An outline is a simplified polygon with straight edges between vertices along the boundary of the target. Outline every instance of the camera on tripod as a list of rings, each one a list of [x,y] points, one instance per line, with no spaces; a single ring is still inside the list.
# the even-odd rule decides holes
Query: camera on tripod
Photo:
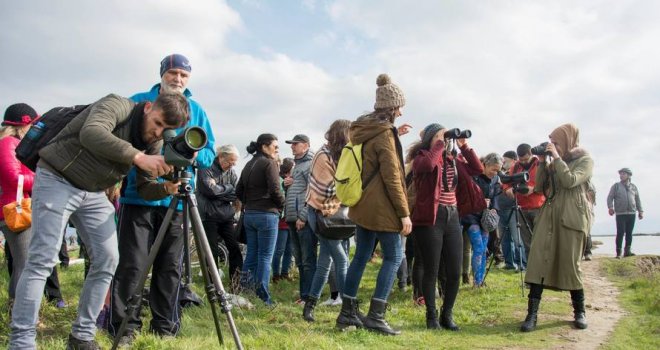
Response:
[[[194,126],[186,129],[177,136],[175,129],[167,129],[163,132],[164,148],[164,154],[165,162],[178,168],[185,168],[194,164],[196,152],[204,148],[208,141],[208,137],[204,129],[200,127]]]
[[[514,192],[523,194],[527,194],[530,190],[526,183],[529,181],[529,173],[526,171],[525,171],[512,175],[507,175],[500,172],[499,177],[502,184],[512,184]]]
[[[458,128],[453,128],[448,130],[447,130],[444,135],[445,140],[446,139],[463,139],[470,138],[472,134],[470,130],[461,130]]]
[[[508,175],[501,173],[499,174],[500,180],[503,184],[510,184],[515,185],[525,183],[529,180],[529,174],[527,171],[525,171],[512,175]]]

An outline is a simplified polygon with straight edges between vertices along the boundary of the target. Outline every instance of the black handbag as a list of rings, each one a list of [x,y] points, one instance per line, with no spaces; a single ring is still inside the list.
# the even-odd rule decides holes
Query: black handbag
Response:
[[[348,217],[348,207],[341,206],[335,214],[328,216],[323,216],[321,211],[315,210],[317,221],[317,233],[324,238],[335,240],[343,240],[352,237],[355,233],[356,226]]]
[[[244,217],[245,211],[241,210],[238,221],[236,224],[235,229],[235,235],[236,239],[239,243],[246,244],[247,244],[245,227],[244,226]]]

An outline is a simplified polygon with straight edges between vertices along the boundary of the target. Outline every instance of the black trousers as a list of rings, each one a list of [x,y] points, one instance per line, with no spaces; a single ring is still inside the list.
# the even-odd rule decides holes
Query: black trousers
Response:
[[[203,224],[205,231],[215,262],[218,264],[219,254],[219,239],[223,240],[228,251],[229,267],[229,277],[231,281],[236,271],[242,271],[243,259],[238,241],[235,236],[233,221],[227,221],[223,222],[215,221],[204,221]]]
[[[58,275],[56,266],[54,266],[52,271],[50,275],[46,278],[46,283],[44,289],[44,293],[48,301],[56,301],[63,300],[63,297],[61,293]],[[9,245],[5,240],[4,250],[5,248],[5,258],[7,263],[8,271],[8,275],[11,276],[13,271],[13,259],[10,248],[9,249]]]
[[[68,253],[68,249],[66,241],[66,239],[63,239],[62,242],[58,256],[59,257],[61,266],[65,267],[69,267],[70,258]]]
[[[119,252],[119,263],[111,287],[111,311],[108,329],[111,335],[115,336],[126,314],[125,309],[131,293],[141,296],[143,292],[134,290],[138,283],[147,262],[149,252],[164,218],[167,208],[123,204],[120,209],[118,230]],[[184,238],[182,224],[182,212],[175,212],[153,265],[151,279],[149,300],[152,316],[150,327],[151,331],[160,335],[176,335],[180,327],[181,309],[178,302],[178,298],[181,276]],[[135,332],[140,330],[142,326],[140,315],[140,308],[128,321],[127,330]]]
[[[452,310],[458,292],[462,265],[463,239],[456,206],[439,206],[436,216],[436,222],[434,226],[420,226],[415,228],[415,243],[421,256],[415,256],[423,261],[423,276],[421,286],[425,301],[427,310],[436,310],[435,296],[436,284],[440,270],[443,270],[442,290],[443,294],[443,309],[448,311]]]
[[[636,219],[635,214],[624,214],[620,215],[616,215],[616,225],[617,229],[616,240],[616,251],[618,255],[621,251],[624,236],[625,234],[625,248],[627,252],[630,248],[632,243],[632,235]]]

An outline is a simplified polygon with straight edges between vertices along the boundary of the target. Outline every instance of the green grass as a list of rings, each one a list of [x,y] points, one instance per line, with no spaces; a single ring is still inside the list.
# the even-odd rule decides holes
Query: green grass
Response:
[[[603,349],[660,349],[660,257],[637,256],[620,260],[610,259],[603,265],[606,271],[621,290],[620,301],[622,305],[628,312],[618,324],[613,335]]]
[[[256,306],[255,310],[237,309],[232,310],[245,349],[374,349],[410,349],[435,348],[469,349],[518,348],[529,349],[555,347],[568,341],[556,335],[560,330],[569,328],[572,317],[569,294],[545,291],[537,332],[521,333],[518,328],[526,313],[527,298],[521,295],[519,275],[508,271],[492,269],[487,279],[487,287],[480,289],[464,286],[460,289],[454,313],[456,321],[461,328],[460,332],[425,330],[425,308],[412,305],[411,292],[401,293],[395,288],[390,297],[391,308],[386,315],[391,325],[402,330],[403,334],[397,337],[385,337],[364,330],[342,333],[334,330],[334,324],[339,308],[317,306],[316,313],[317,322],[310,324],[301,319],[302,307],[294,304],[297,294],[297,280],[281,282],[271,287],[277,306],[273,308],[265,307],[256,297],[249,297]],[[83,265],[75,265],[60,273],[63,294],[70,307],[61,310],[43,302],[41,312],[43,326],[38,330],[38,341],[41,349],[64,349],[71,322],[75,318],[78,295],[82,285]],[[214,349],[219,347],[210,309],[206,307],[186,309],[183,316],[181,334],[175,339],[161,339],[143,332],[135,341],[133,349]],[[646,285],[640,280],[624,293],[625,305],[632,308],[639,296],[654,293],[655,302],[646,299],[644,306],[635,306],[635,310],[650,308],[654,314],[627,317],[633,319],[629,327],[615,334],[615,340],[609,348],[618,349],[620,344],[628,345],[630,340],[622,337],[630,333],[632,338],[641,331],[658,337],[658,278]],[[6,346],[8,333],[7,280],[6,264],[0,263],[0,346]],[[380,262],[369,264],[362,281],[359,298],[364,301],[363,312],[373,291]],[[235,348],[224,314],[220,319],[226,349]],[[111,342],[104,331],[98,331],[97,339],[104,348],[110,348]],[[202,295],[201,281],[196,275],[194,290]],[[656,343],[640,343],[640,348],[658,347]],[[639,322],[644,322],[645,328],[631,332]],[[623,271],[629,267],[612,267]],[[149,317],[145,312],[145,329]],[[642,339],[653,340],[648,334]]]

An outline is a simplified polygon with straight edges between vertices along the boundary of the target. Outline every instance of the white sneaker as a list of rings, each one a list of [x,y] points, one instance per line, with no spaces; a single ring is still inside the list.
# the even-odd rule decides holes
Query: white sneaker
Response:
[[[322,306],[336,306],[341,305],[343,304],[342,299],[342,298],[338,296],[336,299],[332,299],[330,296],[327,300],[320,304]]]
[[[319,305],[324,306],[331,306],[335,300],[330,297]]]

